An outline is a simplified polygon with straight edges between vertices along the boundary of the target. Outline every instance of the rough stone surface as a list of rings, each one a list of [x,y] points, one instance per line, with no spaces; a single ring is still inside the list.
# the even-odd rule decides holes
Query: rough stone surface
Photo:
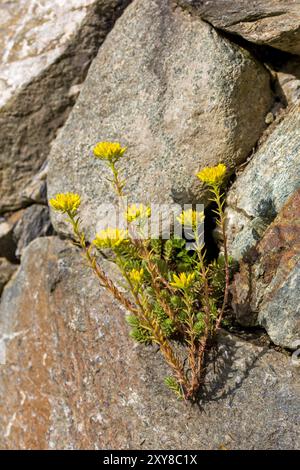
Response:
[[[239,35],[249,41],[270,46],[294,54],[300,54],[300,0],[294,0],[200,0],[177,0],[179,4],[190,9],[200,15],[200,17],[212,24],[216,27],[231,33]]]
[[[128,158],[124,164],[128,185],[128,191],[135,202],[188,203],[200,200],[200,183],[196,181],[195,173],[201,166],[224,161],[231,167],[245,159],[265,126],[265,117],[272,101],[268,73],[249,53],[219,36],[211,27],[175,5],[174,1],[136,0],[129,6],[105,41],[92,65],[78,101],[51,151],[48,182],[49,195],[68,190],[79,192],[83,197],[82,217],[85,226],[93,232],[97,221],[108,213],[107,209],[101,210],[100,204],[114,201],[113,191],[105,178],[109,175],[102,163],[91,157],[91,149],[98,140],[117,140],[128,146]],[[57,215],[53,216],[55,228],[61,231],[67,230]]]
[[[288,356],[247,343],[235,337],[222,334],[219,339],[215,374],[212,366],[209,370],[207,379],[210,383],[203,392],[199,408],[178,402],[163,385],[163,379],[169,372],[155,349],[136,346],[129,337],[123,311],[115,304],[107,293],[102,291],[97,282],[82,263],[79,253],[67,243],[54,237],[35,240],[25,251],[17,277],[4,289],[0,310],[0,330],[6,343],[6,365],[0,366],[0,448],[10,449],[190,449],[300,449],[299,420],[300,392],[299,372]]]
[[[257,243],[269,225],[276,216],[290,195],[294,193],[300,186],[300,174],[299,170],[300,160],[300,105],[295,105],[279,124],[274,123],[274,130],[261,146],[243,172],[239,176],[229,192],[227,200],[229,206],[227,210],[228,224],[228,235],[231,254],[238,259]]]
[[[0,297],[1,295],[4,287],[10,279],[16,270],[18,266],[15,264],[10,263],[6,258],[0,258]]]
[[[32,241],[36,238],[45,236],[53,234],[53,228],[50,219],[49,212],[49,208],[46,206],[35,204],[25,209],[20,219],[14,227],[13,231],[13,235],[16,245],[16,250],[15,254],[17,258],[21,257],[23,251],[26,246]]]
[[[39,170],[49,151],[51,141],[55,137],[57,129],[63,124],[76,98],[78,85],[83,81],[90,63],[114,22],[129,1],[125,0],[39,0],[10,0],[1,1],[0,10],[0,100],[0,211],[21,207],[22,203],[21,194],[31,177]]]
[[[239,321],[245,325],[252,325],[255,321],[266,329],[270,337],[275,344],[293,349],[297,349],[297,343],[300,339],[300,308],[299,303],[300,281],[300,189],[290,197],[278,216],[268,229],[262,239],[248,255],[248,259],[240,263],[240,271],[235,277],[233,285],[233,306]]]

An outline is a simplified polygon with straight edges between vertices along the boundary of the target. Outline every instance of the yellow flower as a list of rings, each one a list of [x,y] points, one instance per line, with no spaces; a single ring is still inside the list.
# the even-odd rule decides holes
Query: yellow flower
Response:
[[[192,208],[182,212],[176,219],[183,225],[187,227],[190,227],[195,228],[204,221],[204,213],[203,211],[199,212],[192,209]]]
[[[80,204],[81,200],[79,195],[74,193],[59,193],[61,194],[56,194],[55,198],[50,199],[49,202],[53,209],[65,213],[70,213],[75,214]]]
[[[195,277],[195,273],[191,273],[187,274],[183,272],[178,275],[174,274],[173,275],[173,282],[169,283],[172,284],[170,285],[178,289],[184,289],[182,290],[189,288],[192,284]]]
[[[139,285],[141,282],[143,278],[144,273],[144,269],[142,267],[140,270],[134,269],[131,270],[129,274],[130,280],[131,280],[133,284]]]
[[[143,205],[144,204],[136,205],[134,204],[130,206],[129,205],[125,213],[125,217],[126,219],[129,223],[133,221],[138,218],[146,218],[150,217],[151,213],[151,208]]]
[[[100,142],[95,145],[95,146],[93,150],[94,156],[100,159],[114,162],[121,158],[127,149],[127,147],[121,147],[120,143],[114,142]]]
[[[221,163],[214,167],[206,167],[202,169],[198,174],[197,172],[197,177],[203,182],[209,185],[213,186],[217,185],[217,186],[221,185],[224,179],[226,172],[226,166]]]
[[[96,247],[100,249],[107,248],[115,248],[119,247],[122,243],[128,243],[128,233],[126,230],[115,228],[117,229],[110,228],[106,228],[108,229],[102,230],[98,233],[93,241],[93,243]]]

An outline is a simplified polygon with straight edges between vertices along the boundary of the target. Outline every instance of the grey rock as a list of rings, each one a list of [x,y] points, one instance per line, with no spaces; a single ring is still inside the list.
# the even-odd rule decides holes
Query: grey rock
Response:
[[[257,151],[250,162],[229,191],[227,201],[228,205],[227,212],[228,223],[227,230],[231,254],[234,258],[239,259],[260,240],[267,227],[280,211],[286,201],[300,186],[300,174],[299,170],[300,160],[300,118],[299,105],[294,105],[278,125],[275,120],[273,131]]]
[[[263,298],[265,301],[260,306],[258,316],[258,323],[265,328],[273,342],[280,346],[294,350],[299,348],[300,336],[300,308],[299,303],[300,281],[300,255],[298,252],[297,261],[294,267],[290,269],[283,282],[279,285],[284,267],[276,275],[264,292]]]
[[[25,209],[20,219],[14,227],[13,232],[13,236],[17,247],[15,254],[17,258],[21,257],[23,251],[26,246],[32,241],[36,238],[45,236],[52,235],[53,229],[50,219],[49,212],[49,208],[46,206],[34,204],[29,207]]]
[[[16,270],[18,266],[17,265],[10,262],[5,258],[0,258],[0,297],[1,295],[4,287],[10,279]]]
[[[300,341],[300,308],[299,303],[300,281],[300,201],[300,188],[287,201],[277,217],[268,228],[260,242],[248,253],[240,263],[240,268],[234,279],[232,287],[233,299],[233,307],[238,321],[247,326],[258,324],[265,328],[273,342],[280,346],[296,350]]]
[[[17,2],[2,1],[0,7],[0,26],[2,32],[0,42],[0,173],[1,182],[0,199],[0,212],[22,207],[22,193],[34,174],[40,169],[48,154],[51,142],[56,135],[58,129],[64,122],[77,97],[73,87],[81,84],[85,77],[89,66],[103,40],[115,21],[130,0],[71,0],[67,2],[45,0],[39,3],[34,0],[21,0]]]
[[[300,54],[300,4],[299,0],[205,0],[176,0],[180,5],[197,13],[203,19],[214,25],[216,27],[231,33],[239,35],[249,41],[270,46],[294,54]]]
[[[116,140],[128,146],[128,158],[124,164],[130,198],[135,202],[168,203],[189,203],[202,201],[202,191],[194,173],[202,167],[223,161],[231,168],[245,159],[265,127],[265,117],[272,103],[268,72],[248,52],[224,39],[208,25],[178,8],[172,0],[136,0],[126,10],[106,39],[91,67],[79,98],[68,120],[53,146],[49,164],[48,189],[50,197],[59,192],[72,191],[80,193],[83,199],[81,216],[90,236],[95,230],[100,218],[110,216],[109,209],[100,207],[102,203],[113,203],[115,198],[107,179],[108,173],[103,164],[91,156],[93,145],[102,140]],[[56,230],[62,233],[69,233],[62,218],[53,213],[53,222]]]
[[[300,449],[299,419],[300,391],[299,372],[288,355],[257,346],[225,333],[220,334],[215,369],[212,364],[208,367],[207,384],[202,393],[199,407],[177,401],[162,383],[169,371],[155,348],[136,346],[129,337],[123,311],[99,285],[88,269],[83,264],[79,253],[66,242],[54,237],[34,240],[25,250],[21,267],[15,279],[5,288],[0,307],[0,330],[6,345],[6,364],[1,366],[0,385],[0,448],[5,449],[180,449]]]

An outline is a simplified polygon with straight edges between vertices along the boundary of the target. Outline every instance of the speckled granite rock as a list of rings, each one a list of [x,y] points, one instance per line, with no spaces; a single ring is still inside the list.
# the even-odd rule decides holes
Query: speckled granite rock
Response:
[[[270,226],[257,246],[248,253],[247,260],[240,262],[240,272],[235,275],[233,286],[233,305],[238,321],[245,325],[259,324],[264,327],[275,344],[293,349],[297,347],[296,342],[300,340],[300,308],[299,303],[300,281],[300,189],[289,198],[278,216]]]
[[[244,255],[260,239],[268,226],[276,216],[290,195],[294,193],[300,186],[300,105],[295,105],[279,124],[275,126],[274,130],[268,138],[261,146],[243,172],[238,177],[228,194],[227,202],[229,206],[227,210],[228,222],[228,234],[231,254],[238,259]]]
[[[124,165],[130,193],[135,202],[188,203],[200,199],[200,186],[195,177],[195,172],[203,165],[214,164],[222,160],[232,167],[245,159],[265,126],[265,117],[272,100],[269,84],[269,76],[263,66],[255,61],[248,52],[222,38],[209,26],[176,6],[174,0],[136,0],[129,6],[105,41],[92,65],[78,101],[52,149],[49,166],[48,187],[49,195],[68,190],[79,192],[83,198],[82,215],[84,226],[93,232],[100,215],[107,214],[107,210],[100,211],[100,204],[112,202],[115,198],[106,178],[108,174],[103,164],[91,157],[91,148],[98,140],[119,140],[128,146],[128,159]],[[67,230],[60,217],[53,214],[53,221],[56,229],[63,232]]]
[[[8,449],[216,449],[223,447],[230,449],[300,449],[299,423],[300,381],[299,371],[292,365],[291,358],[275,351],[262,348],[225,334],[220,335],[216,366],[209,368],[207,379],[209,383],[203,392],[200,409],[177,401],[163,385],[163,379],[168,372],[159,355],[153,349],[136,346],[129,337],[123,311],[99,286],[97,281],[83,264],[79,253],[67,243],[54,237],[34,240],[25,251],[20,269],[15,279],[5,288],[0,307],[0,331],[6,343],[6,365],[0,366],[0,448]]]
[[[90,63],[111,27],[129,0],[38,0],[3,0],[0,6],[0,108],[0,211],[18,208],[23,204],[21,194],[33,175],[38,171],[48,154],[51,142],[55,136],[57,130],[64,122],[77,96],[78,86],[84,79]]]
[[[300,0],[199,0],[177,0],[179,4],[186,8],[190,8],[198,14],[204,19],[216,27],[231,33],[240,35],[249,41],[274,47],[293,54],[300,54]]]

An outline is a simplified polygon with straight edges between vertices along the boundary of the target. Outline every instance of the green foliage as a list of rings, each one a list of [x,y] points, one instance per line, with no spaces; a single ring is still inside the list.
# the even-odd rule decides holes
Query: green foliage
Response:
[[[162,257],[163,251],[163,241],[161,238],[157,238],[157,239],[154,238],[150,240],[150,248],[153,252],[159,259]]]
[[[211,263],[210,268],[210,280],[213,291],[216,298],[222,298],[224,290],[225,284],[224,262],[224,256],[220,255],[217,260],[215,260]]]
[[[196,256],[194,252],[191,252],[186,249],[186,242],[184,239],[174,238],[167,239],[169,240],[154,239],[149,242],[154,254],[153,258],[159,266],[161,271],[166,272],[167,269],[173,271],[177,272],[184,271],[188,271],[192,270],[195,265]]]
[[[178,295],[174,295],[170,296],[170,302],[172,306],[175,310],[178,310],[183,308],[183,303],[181,297]]]
[[[164,381],[165,385],[176,395],[178,399],[183,399],[184,397],[184,395],[181,388],[179,384],[174,377],[170,376],[169,376],[164,379]]]
[[[167,338],[171,338],[175,331],[175,326],[173,321],[167,316],[163,308],[156,302],[153,308],[152,312],[166,337]]]
[[[88,264],[93,270],[100,282],[130,313],[126,318],[132,338],[139,343],[148,344],[153,343],[157,344],[173,374],[165,379],[166,386],[180,398],[195,400],[202,382],[204,366],[204,355],[207,345],[222,323],[228,294],[229,282],[229,258],[227,253],[223,194],[221,189],[226,175],[226,166],[220,162],[216,167],[202,169],[196,176],[206,184],[216,208],[217,222],[222,231],[224,242],[224,255],[207,265],[204,245],[199,234],[205,213],[189,209],[182,212],[176,219],[182,224],[187,225],[194,237],[194,251],[187,250],[185,240],[173,237],[167,240],[159,239],[147,239],[133,236],[137,232],[141,236],[151,214],[151,208],[142,204],[127,206],[124,210],[124,217],[129,225],[129,229],[109,228],[99,231],[91,245],[87,246],[84,232],[80,225],[80,219],[77,213],[80,203],[80,196],[72,193],[60,194],[50,201],[51,206],[56,210],[66,214],[73,229],[76,244],[80,246],[86,258]],[[125,181],[120,175],[119,161],[127,150],[117,142],[99,142],[94,149],[94,155],[108,166],[112,174],[110,181],[121,202],[124,195]],[[116,263],[125,282],[127,291],[121,290],[115,282],[109,278],[100,265],[97,250],[101,252],[107,248],[109,258]],[[179,358],[174,348],[174,341],[180,341],[186,352],[184,359]]]
[[[209,337],[213,335],[219,317],[226,285],[225,272],[226,262],[223,254],[207,266],[205,262],[205,250],[203,245],[198,245],[195,251],[187,250],[185,240],[181,239],[171,238],[167,240],[159,239],[146,240],[142,246],[130,242],[118,248],[116,262],[122,271],[129,279],[133,271],[143,272],[143,279],[139,285],[131,286],[132,293],[135,301],[140,302],[143,312],[149,320],[148,324],[137,315],[127,315],[127,322],[130,327],[130,335],[133,340],[142,344],[158,343],[179,340],[189,348],[198,351],[205,345]],[[166,386],[179,398],[189,397],[189,393],[195,394],[197,385],[193,385],[194,391],[188,392],[187,386],[179,384],[187,382],[190,375],[195,383],[199,383],[192,363],[189,355],[187,372],[179,380],[174,376],[170,376],[165,379]],[[156,325],[160,332],[158,338],[153,332],[151,325]],[[196,361],[202,360],[198,358],[199,352],[193,353]],[[206,287],[208,296],[204,297]]]
[[[205,330],[205,322],[204,318],[205,316],[204,312],[199,312],[196,316],[196,320],[194,324],[194,330],[197,338],[201,337]]]
[[[128,323],[131,328],[130,335],[134,340],[140,343],[149,344],[152,342],[152,337],[151,333],[149,329],[142,325],[142,324],[139,318],[135,315],[127,315],[126,318],[127,323]]]

